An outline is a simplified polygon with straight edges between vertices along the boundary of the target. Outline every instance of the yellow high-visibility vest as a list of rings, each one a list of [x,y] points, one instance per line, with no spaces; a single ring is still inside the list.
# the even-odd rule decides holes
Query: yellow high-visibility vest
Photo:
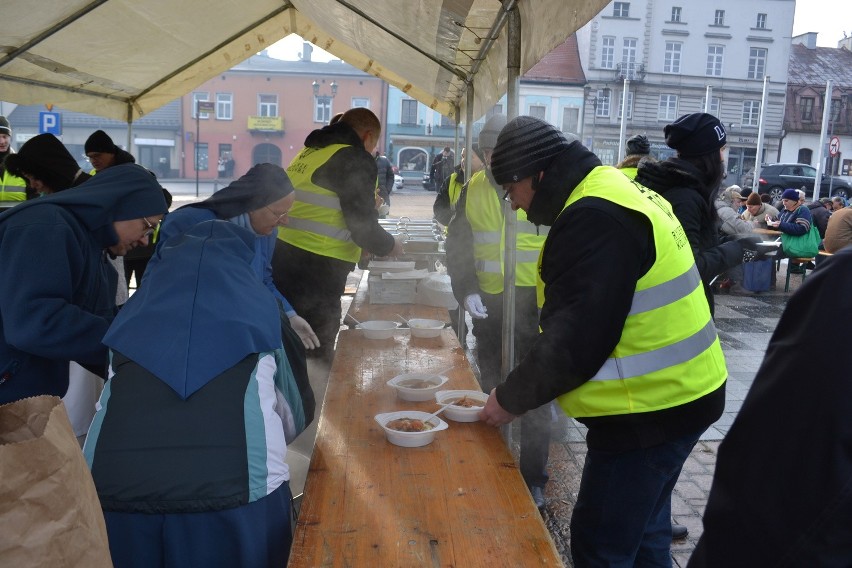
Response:
[[[596,375],[579,387],[559,397],[558,402],[565,412],[574,417],[592,417],[656,411],[681,405],[700,398],[718,389],[726,380],[727,372],[723,354],[688,240],[669,203],[655,192],[631,181],[618,170],[609,166],[601,166],[594,169],[574,190],[566,202],[563,213],[585,197],[603,198],[646,216],[652,224],[656,258],[648,272],[637,281],[631,307],[618,344]],[[544,285],[539,276],[538,286],[540,306],[545,294]]]
[[[4,170],[2,177],[0,177],[0,202],[5,201],[26,201],[26,180],[22,178],[15,176]]]
[[[292,245],[319,255],[331,257],[350,262],[356,262],[360,259],[361,249],[352,241],[351,234],[347,227],[337,194],[312,182],[313,173],[323,165],[337,152],[349,146],[344,144],[333,144],[323,148],[305,148],[296,156],[286,170],[295,189],[296,200],[290,212],[288,225],[278,228],[278,238]]]
[[[494,189],[484,170],[473,175],[468,185],[465,212],[473,232],[475,268],[480,288],[485,293],[498,294],[503,292],[503,266],[505,249],[504,218],[498,189]],[[517,225],[515,285],[534,287],[537,280],[537,261],[547,233],[547,227],[537,227],[528,221],[525,212],[519,209],[516,213]]]

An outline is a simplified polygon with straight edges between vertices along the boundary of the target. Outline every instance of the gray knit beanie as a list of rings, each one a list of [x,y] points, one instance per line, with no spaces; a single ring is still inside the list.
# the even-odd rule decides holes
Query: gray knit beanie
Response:
[[[508,123],[499,134],[492,156],[491,169],[495,181],[501,185],[517,181],[534,175],[547,169],[555,157],[563,152],[578,139],[574,136],[565,134],[547,122],[530,116],[519,116]]]

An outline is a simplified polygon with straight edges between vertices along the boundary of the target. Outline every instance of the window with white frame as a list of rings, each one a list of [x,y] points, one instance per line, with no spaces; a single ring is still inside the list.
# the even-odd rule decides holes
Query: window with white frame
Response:
[[[332,101],[333,97],[324,95],[314,96],[314,122],[327,124],[330,120],[332,115]]]
[[[595,108],[595,115],[598,117],[610,117],[610,97],[611,91],[608,89],[597,90]]]
[[[278,95],[274,94],[258,94],[258,116],[265,117],[278,117]]]
[[[546,107],[543,105],[530,105],[528,111],[529,116],[543,120],[547,119],[546,118]]]
[[[666,41],[665,44],[665,55],[663,72],[676,74],[681,72],[681,66],[682,42]]]
[[[233,95],[230,93],[216,93],[216,119],[221,120],[233,120]]]
[[[673,94],[661,94],[659,99],[658,116],[658,120],[674,120],[677,116],[678,96]]]
[[[681,22],[682,10],[682,8],[678,6],[674,6],[672,7],[671,16],[671,22]]]
[[[562,132],[577,133],[579,126],[579,108],[573,107],[563,107],[562,122],[561,128]]]
[[[748,79],[763,79],[765,75],[766,69],[767,49],[752,47],[750,50],[748,72]]]
[[[626,119],[632,119],[633,95],[633,91],[628,91],[627,94]],[[618,94],[618,99],[615,101],[617,106],[617,117],[619,120],[622,118],[622,114],[623,92]]]
[[[636,62],[637,38],[624,38],[623,43],[622,60],[622,64],[625,70],[632,70]]]
[[[708,112],[718,117],[720,113],[720,99],[717,97],[711,97],[710,104]],[[704,110],[705,106],[706,97],[702,97],[700,109]]]
[[[751,126],[755,127],[759,125],[760,107],[760,101],[756,100],[747,100],[743,102],[742,113],[742,126]]]
[[[724,47],[720,45],[708,45],[706,75],[711,76],[721,76],[722,74],[723,59],[724,53]]]
[[[400,124],[405,125],[417,125],[417,101],[413,99],[403,99],[401,102],[401,107]]]
[[[765,13],[758,13],[757,15],[755,27],[759,29],[764,29],[766,28],[767,18],[767,14]]]
[[[370,109],[370,99],[362,97],[353,97],[351,100],[351,108],[365,108]]]
[[[725,26],[725,10],[716,9],[714,16],[714,25],[719,26]]]
[[[192,95],[192,118],[209,119],[209,113],[204,112],[200,113],[197,113],[198,103],[200,101],[209,101],[209,93],[205,92],[194,92]]]
[[[615,36],[605,36],[602,38],[601,59],[601,68],[608,69],[614,68],[614,62]]]
[[[613,16],[616,17],[625,18],[629,17],[630,2],[614,2],[613,12]]]

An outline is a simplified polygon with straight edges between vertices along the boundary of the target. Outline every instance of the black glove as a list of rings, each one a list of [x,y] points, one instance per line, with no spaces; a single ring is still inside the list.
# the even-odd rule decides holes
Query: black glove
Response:
[[[733,239],[741,245],[744,250],[759,251],[760,249],[759,245],[763,240],[760,236],[752,234],[743,234],[734,236]]]

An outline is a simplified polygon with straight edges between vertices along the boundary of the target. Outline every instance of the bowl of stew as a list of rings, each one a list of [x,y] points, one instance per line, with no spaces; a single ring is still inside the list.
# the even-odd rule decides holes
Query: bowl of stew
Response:
[[[448,429],[448,424],[438,417],[426,412],[407,410],[379,414],[375,416],[376,422],[382,427],[389,442],[395,445],[403,447],[420,447],[430,444],[434,439],[437,432]]]
[[[481,391],[473,390],[442,390],[435,393],[435,398],[439,405],[444,405],[449,404],[443,412],[442,415],[451,420],[459,422],[475,422],[479,420],[479,413],[484,407],[488,399],[488,394]]]
[[[423,401],[432,400],[436,392],[449,380],[447,376],[427,373],[404,373],[389,380],[387,384],[396,390],[399,398],[408,401]]]

